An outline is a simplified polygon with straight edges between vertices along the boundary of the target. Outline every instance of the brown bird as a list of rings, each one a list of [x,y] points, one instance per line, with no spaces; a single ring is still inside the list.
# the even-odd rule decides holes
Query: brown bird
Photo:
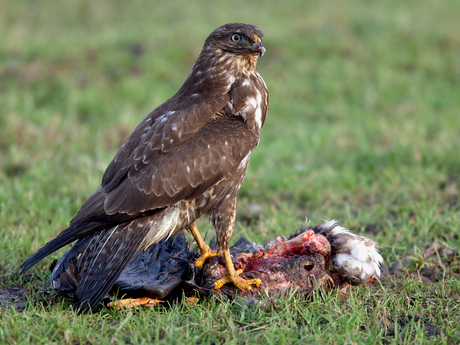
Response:
[[[66,271],[71,263],[79,268],[78,286],[75,307],[82,312],[95,308],[113,285],[134,255],[165,238],[176,235],[185,229],[190,229],[202,253],[195,265],[201,267],[207,258],[222,254],[225,260],[226,275],[215,283],[215,289],[231,282],[240,289],[250,290],[252,284],[259,285],[258,279],[246,280],[238,276],[240,272],[235,270],[230,256],[229,245],[234,226],[238,192],[246,172],[251,152],[257,147],[261,130],[267,114],[269,102],[267,88],[256,67],[258,59],[265,51],[262,42],[262,31],[250,24],[234,23],[221,26],[210,34],[189,76],[177,93],[150,113],[134,130],[121,147],[104,173],[101,185],[85,202],[67,228],[28,259],[22,266],[22,274],[49,254],[70,243],[77,240],[73,247],[59,260],[53,271],[52,278],[66,279]],[[207,213],[217,233],[218,251],[211,251],[199,234],[194,221]]]

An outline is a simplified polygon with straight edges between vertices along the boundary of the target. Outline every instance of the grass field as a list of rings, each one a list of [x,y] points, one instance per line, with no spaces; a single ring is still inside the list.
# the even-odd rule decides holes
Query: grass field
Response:
[[[12,344],[33,343],[105,343],[274,344],[297,343],[372,344],[460,343],[460,198],[460,1],[291,1],[148,1],[2,1],[0,5],[0,342]],[[274,301],[266,308],[204,300],[196,305],[182,305],[138,311],[115,311],[106,309],[94,315],[76,316],[68,302],[59,298],[47,286],[49,264],[65,250],[61,250],[34,267],[27,277],[18,277],[18,265],[61,231],[100,182],[104,170],[129,133],[151,110],[175,93],[187,76],[208,34],[221,24],[234,21],[249,22],[263,29],[266,55],[259,60],[259,70],[269,88],[271,105],[259,147],[254,153],[241,191],[234,241],[241,235],[260,243],[281,235],[288,235],[298,229],[306,216],[315,224],[334,217],[344,225],[379,242],[385,261],[385,276],[380,285],[356,287],[345,300],[336,292],[317,294],[309,301],[290,296]],[[212,235],[214,230],[204,218],[199,229]]]

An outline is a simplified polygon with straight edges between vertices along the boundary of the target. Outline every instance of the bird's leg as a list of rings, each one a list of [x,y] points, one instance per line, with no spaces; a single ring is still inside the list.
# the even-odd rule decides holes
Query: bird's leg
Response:
[[[221,288],[224,284],[229,283],[233,283],[238,289],[242,290],[246,290],[249,292],[251,289],[251,285],[256,285],[258,288],[262,282],[259,278],[255,279],[251,279],[247,280],[238,276],[244,271],[240,269],[239,270],[235,270],[231,257],[229,249],[224,249],[223,252],[225,262],[226,272],[225,276],[215,282],[214,288],[217,289]]]
[[[210,249],[206,244],[202,238],[196,226],[196,223],[193,223],[189,228],[189,229],[197,244],[200,250],[201,254],[199,258],[195,261],[195,266],[196,266],[200,269],[202,269],[205,262],[208,258],[222,254],[222,251],[215,251]]]

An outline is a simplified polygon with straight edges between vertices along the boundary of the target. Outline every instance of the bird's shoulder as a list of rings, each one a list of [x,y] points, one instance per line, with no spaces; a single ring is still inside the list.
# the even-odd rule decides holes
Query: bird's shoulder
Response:
[[[225,94],[210,98],[203,98],[193,94],[188,96],[177,96],[173,97],[158,107],[139,123],[120,148],[106,170],[103,177],[102,182],[103,187],[110,183],[123,170],[129,169],[129,165],[136,161],[140,161],[148,157],[150,162],[158,158],[166,152],[170,152],[179,147],[192,138],[209,121],[228,103],[230,98],[228,94]]]

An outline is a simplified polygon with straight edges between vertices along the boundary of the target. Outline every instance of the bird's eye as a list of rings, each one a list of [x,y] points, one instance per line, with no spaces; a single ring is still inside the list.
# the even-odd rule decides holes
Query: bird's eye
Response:
[[[231,39],[233,42],[237,42],[241,40],[241,35],[237,34],[233,34],[231,35]]]

